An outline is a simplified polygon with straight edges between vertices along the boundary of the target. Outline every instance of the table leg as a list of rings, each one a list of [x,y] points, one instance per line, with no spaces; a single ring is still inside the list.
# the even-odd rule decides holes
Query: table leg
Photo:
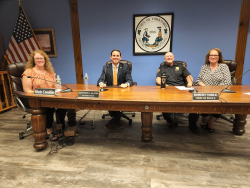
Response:
[[[245,126],[247,122],[246,120],[247,114],[235,114],[235,118],[234,120],[233,127],[232,131],[237,135],[243,135],[245,132]]]
[[[77,123],[76,120],[76,114],[75,109],[69,109],[67,110],[68,124],[69,126],[73,126]]]
[[[142,131],[142,135],[141,137],[143,141],[152,141],[152,128],[153,130],[152,125],[153,113],[151,112],[141,112],[141,117],[142,125],[141,127]]]
[[[47,132],[46,131],[46,115],[44,114],[44,110],[43,110],[39,108],[35,109],[32,109],[31,112],[32,114],[31,119],[31,123],[33,130],[33,136],[35,140],[34,143],[33,147],[36,149],[42,149],[46,148],[48,144],[46,140],[46,136]]]

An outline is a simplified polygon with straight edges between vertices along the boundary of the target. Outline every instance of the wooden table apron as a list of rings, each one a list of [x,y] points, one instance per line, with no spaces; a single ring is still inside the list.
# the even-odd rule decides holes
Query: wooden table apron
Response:
[[[46,127],[45,118],[43,107],[50,107],[70,109],[108,110],[119,111],[126,111],[141,112],[142,127],[141,125],[142,133],[141,139],[144,141],[152,141],[152,124],[153,112],[187,113],[202,113],[225,114],[236,114],[233,126],[233,132],[236,134],[241,135],[245,133],[246,115],[250,113],[250,98],[248,95],[242,94],[250,91],[250,86],[230,86],[231,89],[238,93],[221,93],[220,97],[220,101],[192,101],[192,94],[187,91],[181,91],[172,86],[162,89],[158,86],[135,86],[123,89],[121,88],[109,88],[109,90],[104,92],[100,92],[99,98],[77,98],[78,92],[80,90],[99,91],[100,88],[95,85],[68,84],[66,85],[74,91],[70,93],[59,93],[59,95],[53,96],[42,96],[30,94],[26,94],[25,96],[30,99],[30,105],[32,109],[31,123],[33,128],[34,148],[39,149],[43,149],[47,147],[46,134]],[[207,86],[205,87],[196,87],[199,93],[202,92],[220,92],[225,86]],[[74,110],[70,110],[73,112],[73,118],[75,115]],[[69,122],[69,124],[74,124],[74,122]]]

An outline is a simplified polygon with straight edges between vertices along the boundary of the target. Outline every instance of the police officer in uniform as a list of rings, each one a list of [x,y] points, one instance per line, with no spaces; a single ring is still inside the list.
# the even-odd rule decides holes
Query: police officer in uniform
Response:
[[[193,78],[188,70],[181,64],[174,63],[174,57],[173,53],[169,52],[167,52],[164,57],[165,63],[165,64],[160,66],[157,73],[156,81],[157,85],[161,85],[161,74],[164,73],[166,74],[166,86],[184,86],[185,84],[185,79],[187,83],[187,87],[191,87],[193,82]],[[164,118],[168,123],[169,128],[170,127],[174,127],[175,125],[175,123],[173,119],[173,113],[162,113]],[[199,130],[196,124],[192,123],[189,122],[189,128],[190,128],[192,132],[196,133]]]

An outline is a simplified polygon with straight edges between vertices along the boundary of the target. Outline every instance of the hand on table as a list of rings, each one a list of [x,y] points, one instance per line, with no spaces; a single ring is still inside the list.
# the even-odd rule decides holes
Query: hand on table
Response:
[[[119,87],[125,88],[129,86],[128,85],[126,82],[125,84],[121,84]]]
[[[98,86],[103,87],[107,87],[105,83],[102,83]]]

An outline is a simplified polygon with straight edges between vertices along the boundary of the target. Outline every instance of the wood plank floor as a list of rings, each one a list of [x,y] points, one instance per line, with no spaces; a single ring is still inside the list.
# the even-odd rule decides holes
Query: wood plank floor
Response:
[[[51,146],[60,148],[58,142],[48,142],[48,147],[41,151],[36,151],[33,147],[33,139],[32,135],[26,137],[21,141],[18,134],[26,128],[26,125],[30,119],[30,115],[23,119],[24,113],[18,109],[14,109],[10,111],[0,115],[0,188],[18,187],[25,188],[29,187],[41,188],[39,187],[98,188],[115,188],[119,187],[124,188],[190,188],[196,187],[237,188],[249,188],[250,184],[250,129],[249,122],[246,126],[246,133],[242,136],[237,136],[232,134],[232,124],[220,119],[216,121],[216,130],[213,134],[201,129],[200,135],[195,135],[189,131],[187,126],[188,120],[184,117],[177,117],[179,126],[171,129],[166,126],[166,120],[156,120],[155,116],[160,113],[154,113],[153,128],[153,141],[149,143],[141,142],[141,120],[140,113],[136,113],[131,126],[123,118],[124,129],[120,130],[107,131],[103,127],[110,118],[101,119],[101,115],[107,111],[90,111],[83,120],[91,122],[93,119],[95,124],[95,129],[90,129],[90,126],[78,124],[79,128],[79,134],[75,139],[73,145],[64,147],[56,152],[51,152]],[[77,112],[77,121],[88,111],[85,110]],[[250,117],[246,118],[250,123]]]

